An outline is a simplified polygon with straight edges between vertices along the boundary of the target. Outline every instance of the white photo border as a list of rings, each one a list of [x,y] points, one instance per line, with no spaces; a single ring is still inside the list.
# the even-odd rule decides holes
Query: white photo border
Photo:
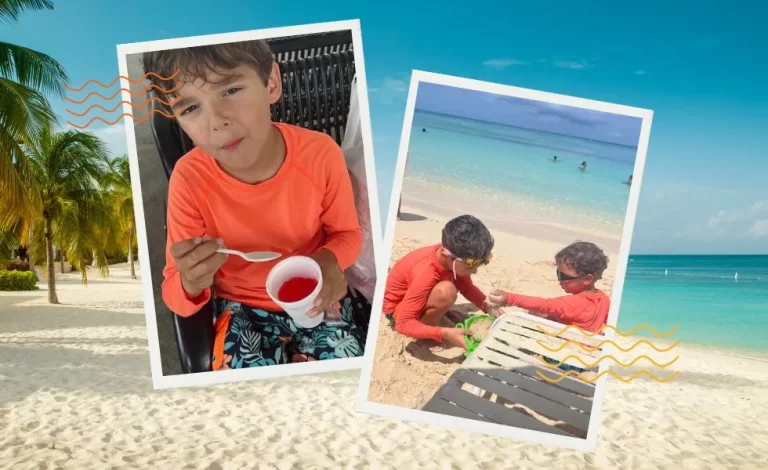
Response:
[[[381,321],[381,312],[385,287],[394,239],[397,209],[402,188],[416,102],[419,85],[423,83],[441,85],[478,91],[634,117],[642,120],[631,186],[617,263],[615,280],[611,298],[611,305],[607,323],[612,326],[616,325],[618,317],[642,182],[653,114],[651,110],[637,108],[465,78],[414,70],[411,79],[389,207],[383,249],[387,250],[378,261],[377,283],[357,398],[356,409],[361,412],[450,429],[478,433],[588,452],[593,452],[596,447],[607,376],[603,374],[597,382],[587,436],[583,439],[489,423],[368,401],[369,390]],[[603,361],[598,369],[600,373],[609,369],[611,365]],[[610,328],[603,335],[610,340],[615,334]],[[604,353],[611,354],[613,347],[609,342]]]
[[[215,371],[164,376],[162,370],[161,359],[147,237],[142,194],[137,146],[131,102],[130,82],[124,77],[128,77],[128,55],[146,52],[236,42],[287,37],[339,31],[351,31],[356,69],[358,103],[361,123],[372,236],[375,262],[381,259],[381,225],[373,150],[373,144],[360,20],[339,21],[208,35],[117,45],[117,51],[122,95],[125,126],[137,228],[137,238],[139,249],[139,261],[144,268],[141,276],[145,310],[152,381],[155,390],[172,388],[204,386],[234,382],[349,370],[360,369],[364,358],[342,358],[331,360],[289,364],[247,369]]]

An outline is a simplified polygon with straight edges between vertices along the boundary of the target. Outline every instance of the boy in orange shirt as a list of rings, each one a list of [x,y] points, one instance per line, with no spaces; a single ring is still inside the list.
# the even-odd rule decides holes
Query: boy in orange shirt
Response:
[[[561,287],[568,295],[554,298],[544,298],[527,296],[495,290],[489,296],[489,301],[494,307],[513,306],[521,308],[535,315],[549,318],[566,325],[574,325],[586,331],[602,333],[601,329],[606,325],[610,306],[610,298],[601,290],[595,287],[595,283],[600,279],[608,264],[608,258],[597,245],[587,242],[576,242],[562,249],[555,257],[557,267],[556,274]],[[560,369],[582,371],[584,370],[563,364]],[[560,362],[553,359],[545,358],[548,362],[555,364]]]
[[[459,292],[484,312],[489,312],[485,294],[472,283],[471,277],[479,267],[490,263],[494,239],[482,222],[473,216],[463,215],[449,221],[442,230],[442,243],[419,248],[400,259],[393,267],[388,276],[384,296],[383,311],[398,333],[417,339],[431,339],[439,343],[445,341],[454,346],[467,349],[464,336],[470,334],[469,330],[439,326],[443,317],[455,303]]]
[[[574,325],[586,331],[597,332],[606,324],[610,306],[610,298],[602,291],[595,287],[595,283],[600,279],[607,266],[608,258],[597,245],[587,242],[576,242],[566,247],[556,254],[555,259],[557,266],[556,274],[561,287],[568,295],[549,299],[537,297],[532,297],[495,290],[489,296],[490,302],[496,307],[515,306],[529,311],[533,314],[549,318],[567,325]]]
[[[370,314],[370,305],[348,287],[343,271],[354,263],[361,249],[361,233],[355,210],[351,182],[340,147],[327,135],[271,121],[270,106],[280,99],[282,88],[281,74],[268,45],[262,40],[145,53],[143,58],[145,73],[153,72],[167,78],[180,71],[172,80],[149,76],[160,99],[169,102],[180,126],[197,146],[177,162],[169,182],[166,263],[161,295],[169,308],[179,316],[193,316],[217,291],[213,370],[281,364],[289,362],[362,356],[366,334],[361,324]],[[271,299],[266,291],[266,276],[277,262],[253,263],[215,251],[222,246],[242,251],[275,251],[287,256],[302,255],[311,257],[322,267],[323,287],[310,316],[329,311],[324,322],[312,329],[301,329]]]

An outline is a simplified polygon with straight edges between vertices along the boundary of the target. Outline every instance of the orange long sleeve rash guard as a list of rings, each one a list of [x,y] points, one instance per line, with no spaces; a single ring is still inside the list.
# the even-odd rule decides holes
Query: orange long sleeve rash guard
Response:
[[[549,299],[537,297],[509,294],[507,305],[513,306],[543,314],[567,325],[574,325],[586,331],[597,332],[606,324],[610,306],[610,299],[602,290],[593,290]]]
[[[454,281],[453,272],[443,268],[438,261],[437,252],[442,245],[436,244],[415,250],[404,257],[393,266],[387,278],[383,306],[384,313],[394,312],[395,328],[398,333],[417,339],[432,339],[438,342],[442,342],[441,328],[424,324],[420,320],[432,290],[439,282],[448,280],[454,283],[461,294],[484,312],[486,295],[473,284],[470,277],[457,277]]]
[[[356,214],[351,183],[342,151],[330,137],[324,134],[281,123],[272,123],[280,132],[287,147],[284,163],[273,178],[258,184],[246,184],[226,174],[212,157],[196,147],[177,162],[169,182],[166,263],[163,273],[162,296],[167,306],[179,316],[194,315],[212,296],[209,288],[196,298],[190,298],[184,289],[170,247],[176,242],[206,235],[223,239],[225,247],[245,252],[258,251],[274,251],[286,256],[299,255],[310,256],[324,247],[334,253],[340,267],[345,270],[353,264],[359,254],[362,242],[361,231]],[[280,259],[265,263],[250,263],[236,256],[230,256],[215,276],[216,296],[271,311],[281,311],[266,292],[266,279],[270,270]]]

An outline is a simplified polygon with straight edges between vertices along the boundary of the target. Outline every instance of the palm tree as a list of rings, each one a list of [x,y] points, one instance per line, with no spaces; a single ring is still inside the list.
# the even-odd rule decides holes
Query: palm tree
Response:
[[[19,219],[29,222],[33,220],[32,208],[40,205],[35,199],[37,193],[26,193],[23,188],[31,186],[31,170],[22,148],[23,143],[52,123],[56,123],[56,117],[46,98],[45,93],[59,97],[64,97],[64,85],[68,79],[65,71],[59,63],[47,55],[15,44],[0,42],[0,214],[13,214],[19,217],[10,217],[12,223]],[[0,23],[15,22],[24,11],[53,9],[53,2],[49,0],[0,0]],[[30,225],[22,228],[23,242],[28,240]],[[9,228],[0,223],[0,229]]]
[[[96,254],[98,268],[105,277],[108,272],[104,235],[105,229],[113,227],[113,218],[107,200],[103,196],[99,183],[107,178],[109,155],[102,141],[94,135],[74,130],[55,132],[50,125],[36,135],[31,143],[23,147],[32,175],[22,190],[28,194],[35,194],[35,205],[30,208],[35,217],[25,224],[32,227],[32,236],[31,244],[33,259],[47,259],[48,295],[50,303],[58,303],[55,287],[54,246],[58,246],[73,267],[81,272],[83,282],[87,282],[87,262],[92,253]]]
[[[132,279],[136,279],[133,252],[136,245],[136,228],[131,181],[129,160],[125,154],[110,161],[106,182],[109,201],[114,213],[117,224],[120,228],[120,234],[117,241],[122,248],[127,247],[128,262]]]

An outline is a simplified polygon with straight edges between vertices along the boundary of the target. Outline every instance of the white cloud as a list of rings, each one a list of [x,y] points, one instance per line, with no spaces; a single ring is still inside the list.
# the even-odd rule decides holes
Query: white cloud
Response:
[[[575,60],[554,60],[554,66],[560,68],[564,68],[576,70],[586,69],[591,66],[586,60],[580,59]]]
[[[515,59],[507,58],[498,58],[496,59],[490,59],[483,62],[483,65],[490,68],[499,69],[503,69],[514,66],[524,65],[528,63],[526,62]]]
[[[733,221],[732,217],[727,211],[723,210],[719,210],[716,214],[709,219],[708,225],[713,228],[720,227],[725,223]]]
[[[768,200],[763,200],[755,202],[749,209],[750,214],[756,217],[763,215],[768,215]]]
[[[749,232],[753,237],[760,238],[768,236],[768,219],[759,219],[755,220],[750,229]]]
[[[117,156],[127,153],[126,142],[126,137],[124,123],[122,120],[116,124],[111,126],[93,129],[89,128],[84,130],[95,135],[103,141],[112,155]]]
[[[387,104],[392,104],[393,101],[408,91],[409,85],[407,80],[391,77],[387,77],[381,80],[377,86],[369,87],[368,91],[372,94],[376,94],[380,99],[383,102]]]
[[[756,237],[768,236],[768,204],[768,200],[761,200],[754,203],[746,209],[726,210],[720,210],[710,218],[707,225],[711,229],[731,232],[741,236],[747,234]]]

